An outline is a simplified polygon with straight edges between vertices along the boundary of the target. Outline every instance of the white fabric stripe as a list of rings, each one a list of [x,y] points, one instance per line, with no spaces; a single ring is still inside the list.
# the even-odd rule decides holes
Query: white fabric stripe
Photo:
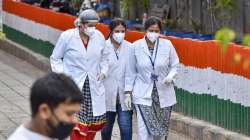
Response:
[[[39,39],[43,41],[47,41],[55,45],[56,42],[62,31],[59,30],[43,24],[37,23],[33,21],[17,16],[6,12],[4,10],[3,15],[3,24],[4,24],[16,30],[26,34],[35,39]]]
[[[180,68],[179,73],[176,80],[176,86],[179,88],[189,91],[190,93],[203,94],[217,95],[220,99],[228,100],[228,99],[235,103],[239,103],[244,106],[250,106],[250,80],[242,76],[231,74],[222,73],[218,71],[216,71],[210,68],[202,69],[197,68],[188,66],[180,65]]]

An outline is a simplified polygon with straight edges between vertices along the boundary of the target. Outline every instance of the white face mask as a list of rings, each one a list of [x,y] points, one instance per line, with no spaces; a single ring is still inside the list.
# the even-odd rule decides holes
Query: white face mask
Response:
[[[94,35],[96,28],[97,27],[87,27],[84,29],[84,33],[90,37]]]
[[[147,37],[152,43],[156,41],[160,34],[159,33],[151,32],[147,32],[146,37],[147,35]]]
[[[114,33],[112,36],[115,41],[120,44],[121,44],[124,39],[125,35],[125,33]]]

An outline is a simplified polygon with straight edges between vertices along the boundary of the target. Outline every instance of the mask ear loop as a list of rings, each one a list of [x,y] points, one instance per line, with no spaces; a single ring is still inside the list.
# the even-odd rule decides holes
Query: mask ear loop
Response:
[[[48,119],[47,122],[49,131],[48,129],[49,134],[50,132],[51,134],[51,132],[55,127],[51,120]],[[52,108],[49,106],[50,112],[51,110],[51,115],[54,117],[57,122],[57,126],[59,122],[59,121]],[[51,135],[50,133],[49,135]]]
[[[113,35],[111,30],[109,28],[109,34],[107,38],[108,40],[108,38],[112,38],[112,34]]]
[[[145,39],[149,40],[150,41],[148,37],[147,36],[148,30],[145,35]]]
[[[58,124],[60,122],[59,118],[57,116],[54,112],[52,108],[50,107],[49,106],[51,113],[54,117]]]
[[[79,18],[77,18],[74,22],[75,27],[79,27],[78,28],[80,27],[80,23],[81,23]]]

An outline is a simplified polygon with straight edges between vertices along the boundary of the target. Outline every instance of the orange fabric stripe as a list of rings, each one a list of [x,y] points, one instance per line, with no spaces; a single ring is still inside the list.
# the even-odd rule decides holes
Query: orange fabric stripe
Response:
[[[27,4],[13,1],[11,0],[3,0],[3,10],[16,15],[33,21],[50,26],[57,29],[64,30],[74,27],[73,21],[75,20],[75,17],[66,14],[60,13],[58,13],[48,9],[45,9]]]
[[[220,71],[224,73],[231,73],[244,76],[245,77],[249,79],[250,79],[250,69],[243,69],[243,61],[250,59],[250,49],[242,46],[231,43],[228,48],[227,52],[223,54],[220,48],[216,42],[217,41],[200,41],[189,39],[184,39],[173,37],[168,37],[171,41],[175,47],[180,58],[181,63],[188,66],[193,66],[199,68],[205,68],[210,67],[215,70]],[[237,63],[233,62],[233,57],[235,53],[239,53],[242,57],[242,59]]]
[[[108,26],[100,23],[96,25],[96,28],[100,31],[102,32],[106,39],[107,39],[109,35],[109,31]]]
[[[205,68],[210,67],[215,70],[220,71],[226,73],[231,73],[241,75],[250,79],[250,70],[243,69],[243,59],[250,59],[250,50],[238,45],[234,44],[230,44],[230,45],[226,54],[222,54],[218,45],[215,41],[201,41],[190,39],[185,39],[173,37],[163,37],[170,40],[173,44],[177,51],[179,57],[182,64],[189,66],[193,66],[199,68]],[[73,27],[73,22],[75,17],[66,14],[54,12],[50,10],[44,9],[23,3],[15,2],[11,0],[3,0],[3,7],[4,11],[8,12],[27,19],[43,24],[48,25],[56,29],[65,30]],[[127,31],[125,39],[131,42],[133,42],[143,37],[144,35],[143,33],[132,31]],[[97,29],[101,31],[107,39],[109,34],[109,30],[107,26],[108,25],[98,24]],[[233,63],[232,57],[236,52],[242,55],[242,60],[238,63]]]

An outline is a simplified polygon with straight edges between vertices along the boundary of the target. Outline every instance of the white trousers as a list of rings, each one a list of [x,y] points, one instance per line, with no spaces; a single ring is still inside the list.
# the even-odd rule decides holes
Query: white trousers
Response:
[[[141,140],[165,140],[165,136],[153,136],[149,134],[143,119],[140,113],[138,106],[136,106],[137,124],[137,136],[138,138],[136,139]]]

